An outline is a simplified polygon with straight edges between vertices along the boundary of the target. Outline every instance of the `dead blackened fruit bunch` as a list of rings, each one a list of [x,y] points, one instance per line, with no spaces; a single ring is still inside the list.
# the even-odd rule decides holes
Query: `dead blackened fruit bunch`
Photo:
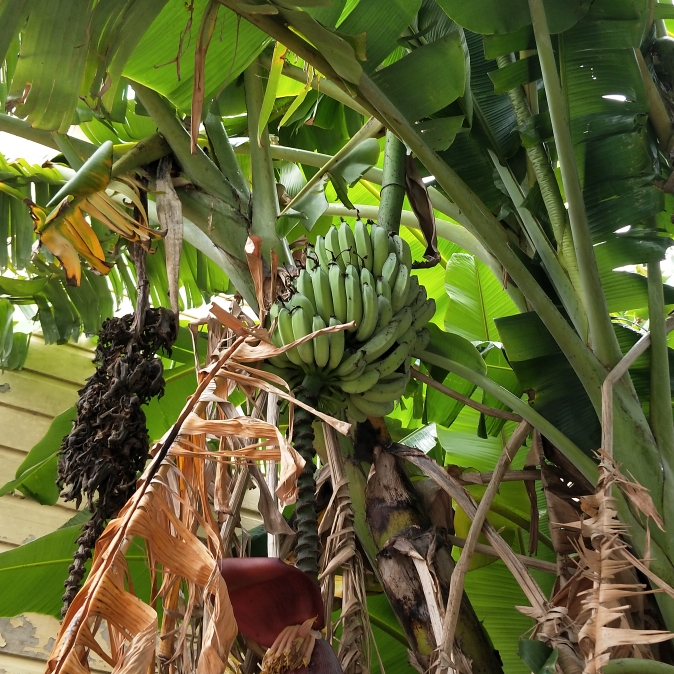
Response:
[[[84,574],[84,564],[104,528],[106,520],[116,515],[134,492],[138,471],[142,470],[148,457],[149,443],[145,415],[141,406],[152,398],[163,394],[164,384],[162,363],[156,354],[161,348],[168,352],[177,335],[177,324],[173,313],[169,309],[146,309],[141,330],[136,327],[133,314],[106,320],[99,334],[95,358],[97,369],[81,390],[73,430],[63,441],[58,462],[58,484],[65,500],[75,500],[78,507],[85,496],[93,516],[83,527],[63,597],[65,611],[77,592]]]

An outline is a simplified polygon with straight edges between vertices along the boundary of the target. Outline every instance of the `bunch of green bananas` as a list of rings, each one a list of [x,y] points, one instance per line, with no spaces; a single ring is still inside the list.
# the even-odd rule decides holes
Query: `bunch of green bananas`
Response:
[[[354,328],[320,336],[271,359],[271,370],[283,377],[292,388],[309,377],[320,377],[320,399],[325,398],[339,402],[353,420],[364,421],[367,416],[380,417],[390,413],[406,388],[410,375],[409,369],[412,357],[427,346],[431,333],[424,327],[436,312],[435,300],[427,298],[426,290],[411,273],[412,259],[409,245],[400,237],[373,223],[369,227],[359,219],[352,230],[344,221],[338,228],[332,226],[325,237],[318,236],[313,250],[307,253],[305,266],[294,281],[294,293],[287,302],[277,301],[270,310],[270,323],[278,321],[271,340],[278,346],[286,345],[310,333],[329,326],[354,322]]]

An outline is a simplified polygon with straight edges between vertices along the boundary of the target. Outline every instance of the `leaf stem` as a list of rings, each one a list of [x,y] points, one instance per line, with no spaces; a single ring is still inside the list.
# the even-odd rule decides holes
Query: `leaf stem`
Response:
[[[225,177],[239,193],[243,202],[250,202],[250,190],[239,165],[223,124],[217,100],[213,100],[210,106],[204,124],[211,148],[221,170]]]
[[[406,146],[391,131],[387,129],[380,196],[379,219],[378,224],[386,228],[389,232],[398,234],[401,222],[400,218],[405,196],[405,174]]]
[[[666,326],[665,324],[664,295],[659,253],[652,253],[647,266],[649,329],[651,340],[651,350],[649,419],[651,428],[663,460],[674,466],[674,420],[672,415],[671,388]]]
[[[578,266],[584,304],[587,309],[590,343],[598,359],[608,367],[614,366],[622,357],[618,341],[612,326],[595,256],[570,132],[567,120],[566,109],[547,22],[543,0],[528,0],[550,113],[554,136],[568,208],[569,219]]]
[[[269,134],[266,125],[261,131],[259,144],[254,139],[258,126],[264,93],[261,76],[261,64],[256,58],[244,72],[244,81],[249,134],[252,139],[250,143],[250,151],[253,189],[252,200],[252,220],[251,233],[261,237],[264,256],[269,264],[271,260],[270,253],[272,249],[283,256],[287,264],[294,265],[291,252],[286,241],[279,238],[276,232],[276,221],[279,214],[279,207],[276,183],[270,150]]]

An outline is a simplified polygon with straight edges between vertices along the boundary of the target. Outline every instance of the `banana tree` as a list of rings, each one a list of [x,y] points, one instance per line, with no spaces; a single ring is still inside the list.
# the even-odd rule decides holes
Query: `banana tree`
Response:
[[[364,423],[354,442],[344,444],[358,535],[375,574],[406,526],[437,524],[442,500],[408,461],[399,482],[417,514],[398,526],[377,522],[365,496],[373,444],[401,443],[424,448],[438,463],[489,472],[521,419],[535,428],[535,457],[518,452],[512,471],[543,469],[548,502],[536,503],[535,479],[503,484],[490,504],[487,522],[503,530],[500,538],[521,554],[535,550],[543,565],[566,551],[538,512],[553,509],[552,480],[591,489],[598,476],[593,451],[602,446],[602,383],[647,329],[652,349],[613,385],[612,448],[623,471],[649,490],[664,530],[645,522],[636,506],[616,491],[621,519],[637,555],[651,554],[651,571],[671,586],[674,581],[667,527],[672,517],[668,483],[674,446],[665,309],[674,299],[660,268],[671,232],[670,142],[667,6],[634,1],[584,3],[457,1],[292,3],[213,2],[21,3],[1,2],[4,95],[10,114],[0,116],[0,129],[46,144],[63,153],[51,167],[3,167],[3,222],[11,241],[0,288],[10,301],[35,306],[45,334],[52,323],[53,342],[96,329],[115,295],[135,293],[128,245],[107,231],[110,225],[82,206],[99,243],[97,256],[86,255],[79,288],[68,287],[69,265],[42,238],[32,258],[33,225],[18,197],[31,198],[49,220],[48,203],[76,172],[91,173],[84,161],[106,148],[108,180],[91,193],[119,204],[130,193],[113,191],[124,174],[149,190],[148,224],[167,225],[159,204],[153,217],[159,158],[171,156],[174,169],[169,175],[183,215],[182,264],[163,241],[149,266],[155,304],[168,304],[169,278],[184,305],[197,304],[202,296],[234,288],[254,309],[260,309],[244,251],[248,234],[261,236],[266,264],[293,265],[292,242],[316,244],[336,218],[372,217],[408,242],[413,259],[441,262],[414,272],[437,306],[430,345],[418,355],[417,372],[384,426]],[[513,618],[514,597],[503,620],[490,619],[486,599],[500,587],[520,588],[503,568],[474,553],[465,587],[509,671],[519,671],[512,641],[532,623]],[[408,629],[412,616],[398,605],[396,611],[418,663],[448,640],[427,621],[417,641]],[[469,541],[472,517],[463,505],[443,525]],[[671,598],[657,594],[661,625],[674,630]],[[96,289],[99,312],[78,296],[88,282]],[[60,231],[70,226],[68,213],[52,212]],[[89,142],[67,136],[71,122],[77,123]],[[550,596],[551,583],[538,577],[541,596]],[[484,483],[472,482],[473,496],[483,499]],[[540,596],[520,577],[528,601]],[[9,319],[2,344],[15,344]],[[442,612],[451,581],[446,579],[441,592]],[[380,577],[395,608],[396,592]],[[107,272],[110,285],[90,271]],[[387,137],[373,140],[383,125]]]

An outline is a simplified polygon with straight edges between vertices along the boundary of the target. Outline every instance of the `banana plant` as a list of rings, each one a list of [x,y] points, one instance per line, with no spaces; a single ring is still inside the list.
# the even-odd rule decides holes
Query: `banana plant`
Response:
[[[436,303],[429,346],[417,354],[416,371],[378,439],[418,445],[451,471],[488,473],[514,430],[513,416],[528,421],[542,438],[543,463],[561,480],[590,486],[597,479],[593,451],[601,447],[602,382],[647,330],[653,346],[614,387],[613,452],[623,471],[649,490],[665,531],[644,522],[632,505],[619,496],[619,512],[639,556],[650,550],[652,571],[674,585],[671,544],[666,533],[673,517],[670,493],[674,431],[665,316],[674,296],[659,267],[671,239],[671,84],[668,66],[667,6],[629,0],[561,3],[435,0],[310,3],[263,2],[127,3],[23,2],[20,10],[3,0],[0,52],[5,58],[0,86],[10,114],[0,115],[0,129],[52,146],[64,156],[51,167],[2,164],[1,224],[12,244],[0,254],[2,295],[18,305],[36,304],[43,331],[59,341],[92,329],[117,296],[134,293],[131,258],[85,206],[89,198],[115,200],[114,181],[127,187],[117,194],[128,198],[140,178],[150,181],[148,221],[155,232],[152,189],[158,158],[172,156],[174,185],[185,223],[180,301],[195,304],[205,295],[234,288],[254,307],[257,302],[244,251],[248,234],[261,235],[269,263],[272,249],[290,265],[294,240],[320,247],[335,218],[372,217],[405,239],[415,260],[437,256],[441,264],[413,272]],[[513,550],[526,555],[537,535],[540,561],[550,563],[556,536],[536,514],[550,507],[522,484],[504,483],[487,516]],[[468,594],[510,671],[524,671],[506,623],[528,626],[513,619],[515,598],[501,622],[488,617],[488,598],[514,579],[481,552],[465,581]],[[101,158],[114,179],[87,195],[73,192],[53,225],[46,206],[89,157]],[[359,537],[375,568],[378,551],[361,493],[369,468],[360,456],[351,476]],[[160,241],[150,264],[154,303],[167,303],[168,278]],[[48,232],[91,242],[62,264]],[[658,594],[662,625],[674,630],[674,606],[667,595]],[[35,237],[24,198],[37,204],[38,254],[30,256]],[[469,537],[466,512],[456,506],[453,526],[460,539]],[[437,250],[421,235],[427,213],[435,223]],[[81,267],[80,287],[67,286],[68,269]],[[365,138],[374,124],[387,128],[386,139]],[[90,142],[66,134],[74,120]],[[406,464],[411,485],[428,482]],[[418,508],[430,510],[434,502],[414,495]],[[512,470],[527,470],[524,450]],[[472,482],[471,494],[482,499],[481,487]],[[9,357],[7,328],[0,343]],[[99,276],[110,263],[109,285]],[[83,298],[95,295],[97,312]],[[41,31],[53,36],[53,42],[40,41]],[[549,580],[536,579],[550,593]]]

